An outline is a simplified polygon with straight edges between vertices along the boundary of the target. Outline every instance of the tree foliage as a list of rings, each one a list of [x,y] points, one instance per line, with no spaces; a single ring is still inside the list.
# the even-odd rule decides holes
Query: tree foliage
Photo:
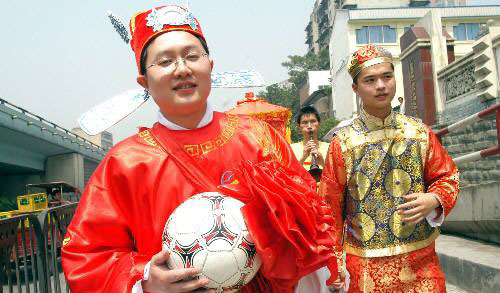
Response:
[[[336,120],[336,119],[332,117],[333,118],[322,119],[320,125],[318,132],[318,139],[320,140],[334,127],[340,122]],[[303,137],[301,130],[298,125],[295,121],[291,121],[290,127],[291,129],[291,140],[293,143],[301,141]]]
[[[340,122],[333,117],[329,118],[328,118],[321,121],[320,127],[318,133],[318,137],[320,140],[333,128]]]
[[[329,56],[329,52],[328,48],[323,48],[317,55],[312,52],[308,52],[305,56],[293,55],[288,56],[289,60],[282,63],[282,67],[283,66],[287,68],[289,77],[289,81],[299,88],[305,83],[307,76],[307,71],[328,70],[330,69]]]
[[[282,66],[287,67],[289,77],[288,81],[292,84],[282,86],[275,84],[268,86],[265,91],[258,93],[258,96],[264,98],[273,104],[279,105],[290,108],[294,114],[299,108],[299,89],[304,83],[307,77],[307,71],[322,70],[329,70],[329,53],[328,48],[324,48],[317,54],[310,52],[303,56],[293,55],[288,56],[288,60],[282,63]]]
[[[310,52],[303,56],[295,55],[288,56],[288,60],[282,63],[282,64],[286,69],[287,67],[290,84],[286,85],[273,84],[267,87],[265,91],[258,92],[257,96],[265,99],[273,104],[283,106],[288,108],[292,111],[292,115],[298,111],[300,106],[299,90],[306,80],[308,71],[329,70],[329,52],[328,48],[324,48],[317,54]],[[291,137],[293,142],[299,141],[303,138],[300,130],[294,121],[290,121]],[[328,122],[329,123],[322,123],[321,127],[326,127],[332,123]],[[322,137],[320,127],[320,139]],[[331,127],[324,131],[326,133]],[[326,122],[331,119],[326,119],[325,122]]]
[[[273,84],[265,88],[266,90],[258,93],[257,96],[265,99],[272,104],[278,105],[289,108],[294,112],[294,110],[298,109],[299,105],[298,92],[297,88],[293,85],[288,86],[284,86],[277,84]]]

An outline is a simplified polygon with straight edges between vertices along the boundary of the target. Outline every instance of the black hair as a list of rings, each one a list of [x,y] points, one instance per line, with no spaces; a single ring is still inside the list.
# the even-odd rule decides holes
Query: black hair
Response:
[[[320,117],[319,112],[311,105],[307,105],[309,106],[305,106],[300,109],[297,116],[296,121],[297,124],[300,124],[302,116],[306,114],[314,114],[319,123],[320,121]]]
[[[358,73],[358,76],[357,74],[353,80],[353,83],[357,85],[359,76],[361,72],[361,71]],[[395,68],[394,67],[393,63],[390,63],[391,65],[392,70],[394,71]]]
[[[146,67],[145,63],[147,58],[147,49],[154,39],[152,40],[150,40],[146,46],[144,48],[141,54],[140,63],[140,73],[141,75],[145,75],[146,73]],[[197,35],[194,35],[200,42],[204,49],[207,54],[210,54],[209,51],[207,43],[203,38]]]

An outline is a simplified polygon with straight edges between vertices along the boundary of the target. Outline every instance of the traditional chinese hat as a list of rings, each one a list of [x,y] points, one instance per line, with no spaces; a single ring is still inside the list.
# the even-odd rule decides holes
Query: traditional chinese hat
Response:
[[[149,10],[144,12],[140,12],[131,17],[130,24],[130,30],[132,37],[130,44],[135,54],[137,66],[139,71],[141,66],[140,61],[142,53],[147,44],[160,34],[173,31],[186,31],[205,40],[198,20],[185,8],[175,5],[167,5]]]
[[[381,47],[371,44],[367,44],[359,49],[351,55],[351,60],[348,67],[348,71],[352,78],[354,80],[359,73],[364,69],[371,66],[383,63],[393,63],[392,54],[387,50]]]

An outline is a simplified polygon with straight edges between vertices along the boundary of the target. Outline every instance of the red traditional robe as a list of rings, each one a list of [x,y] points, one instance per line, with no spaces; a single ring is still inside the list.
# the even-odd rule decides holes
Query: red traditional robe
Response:
[[[192,130],[170,130],[157,122],[152,129],[146,129],[115,146],[102,161],[90,180],[67,232],[62,250],[62,260],[64,271],[72,292],[130,292],[134,284],[143,277],[144,266],[162,247],[162,231],[168,218],[175,208],[188,198],[220,184],[218,190],[243,200],[246,204],[242,211],[263,263],[259,274],[241,291],[246,292],[292,292],[299,278],[331,262],[333,253],[332,228],[333,224],[327,205],[314,194],[315,181],[301,167],[284,138],[268,125],[256,119],[215,112],[213,121],[204,127]],[[167,153],[160,142],[172,139],[184,150]],[[196,161],[201,180],[190,179],[186,168],[194,167],[189,163],[191,158]]]
[[[319,192],[330,204],[334,219],[336,248],[344,247],[347,253],[346,264],[350,277],[349,292],[370,292],[375,293],[402,292],[446,292],[444,275],[440,268],[434,241],[439,234],[439,230],[430,226],[425,219],[416,225],[402,223],[400,216],[397,212],[397,206],[404,203],[403,195],[419,192],[435,193],[446,217],[455,204],[459,189],[458,170],[451,158],[430,129],[419,120],[393,112],[383,121],[363,111],[351,124],[340,130],[333,139],[327,155]],[[340,257],[343,251],[339,250],[336,254]]]

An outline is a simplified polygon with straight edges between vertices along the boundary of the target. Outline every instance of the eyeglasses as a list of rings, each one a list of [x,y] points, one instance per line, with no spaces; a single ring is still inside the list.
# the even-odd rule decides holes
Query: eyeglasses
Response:
[[[154,66],[158,66],[167,74],[173,73],[177,69],[179,65],[179,60],[183,61],[184,65],[192,69],[199,65],[203,62],[204,57],[208,57],[208,53],[189,53],[184,57],[172,58],[168,57],[161,59],[155,63],[151,64],[145,68],[146,70]]]

